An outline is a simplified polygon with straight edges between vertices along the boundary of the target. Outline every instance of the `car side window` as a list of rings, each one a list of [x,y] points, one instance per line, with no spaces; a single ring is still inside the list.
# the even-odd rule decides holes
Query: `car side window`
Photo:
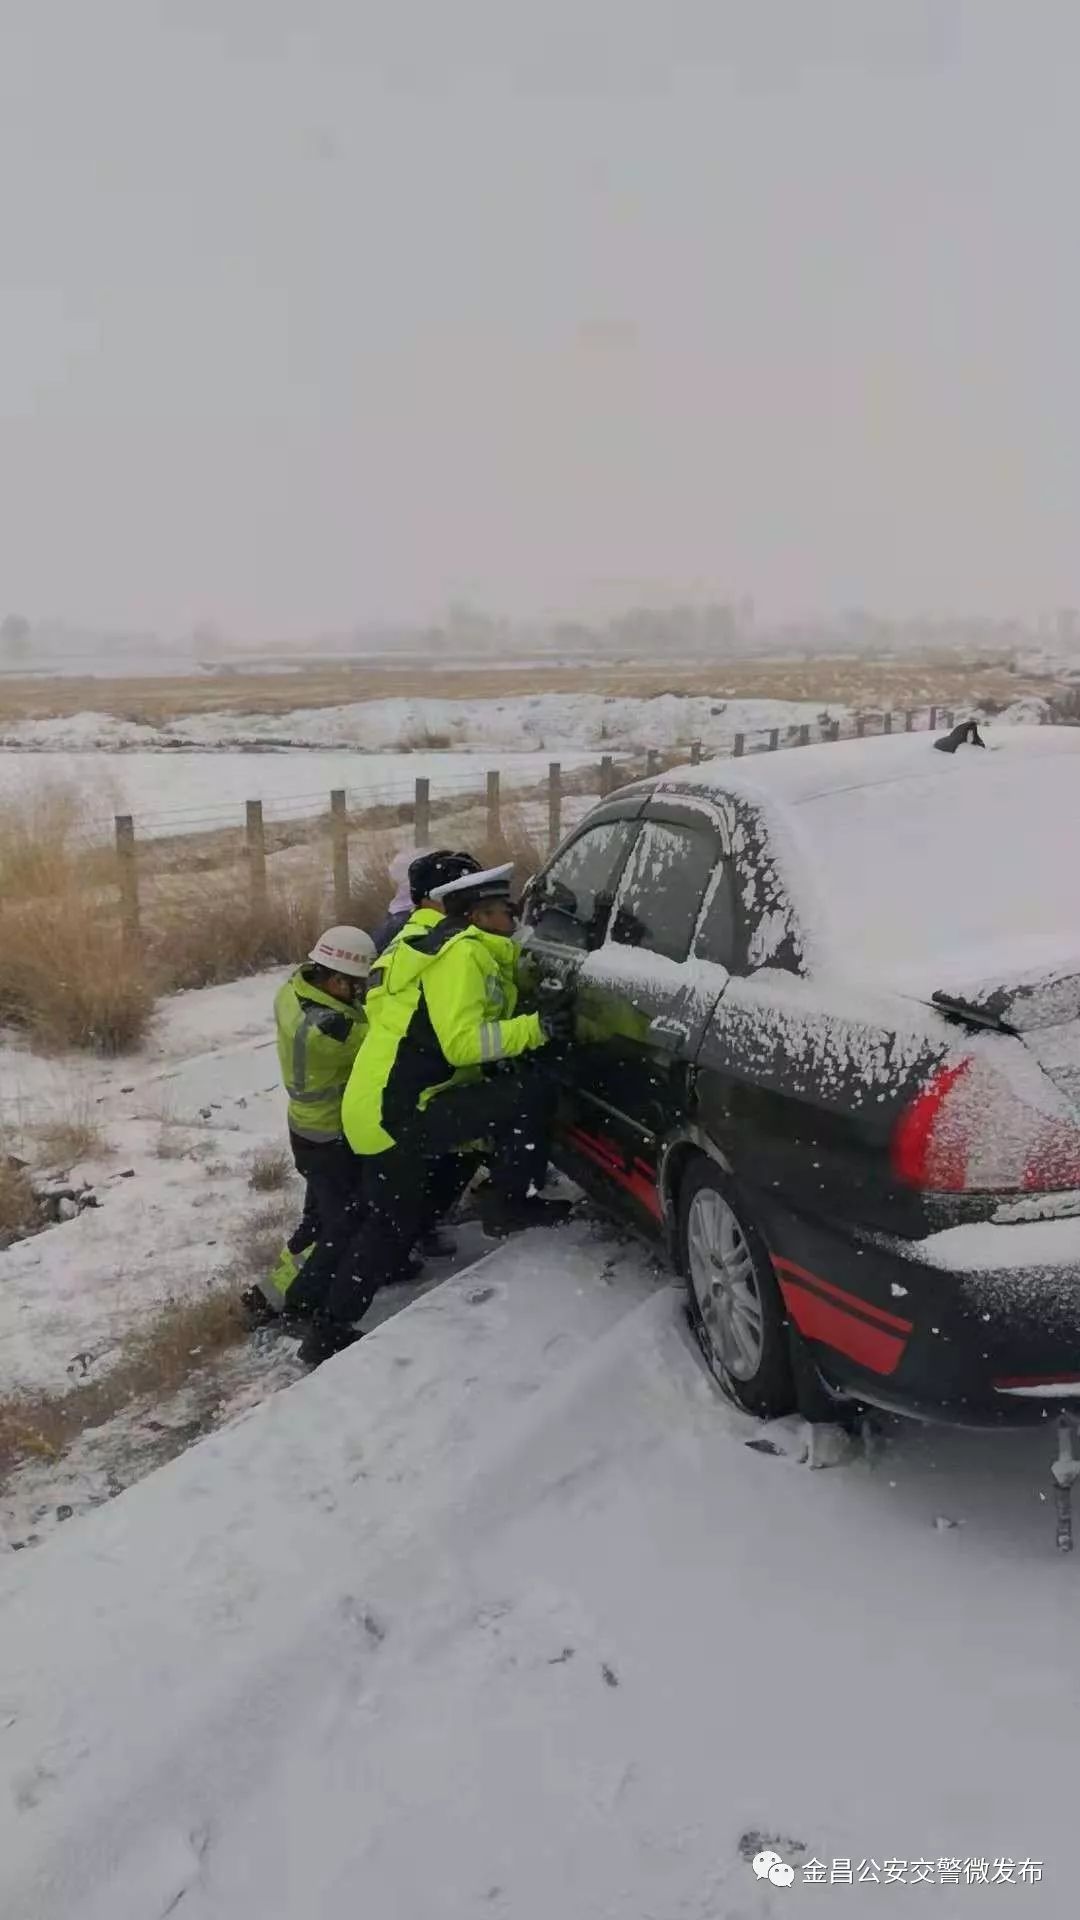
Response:
[[[729,972],[739,971],[738,934],[733,868],[730,859],[725,858],[715,873],[707,895],[694,949],[696,956],[720,964]]]
[[[717,836],[710,832],[654,820],[646,822],[628,860],[619,892],[610,934],[610,940],[679,961],[686,960],[703,900],[722,854]]]
[[[539,939],[579,951],[592,951],[602,943],[622,866],[637,829],[637,820],[609,820],[587,828],[565,848],[539,878],[528,900],[524,921]]]

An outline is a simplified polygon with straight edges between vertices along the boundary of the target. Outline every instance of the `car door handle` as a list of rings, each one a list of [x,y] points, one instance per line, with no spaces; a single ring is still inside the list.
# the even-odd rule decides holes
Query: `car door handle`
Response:
[[[669,1015],[659,1015],[650,1022],[650,1032],[658,1036],[678,1040],[688,1040],[690,1033],[689,1024]]]

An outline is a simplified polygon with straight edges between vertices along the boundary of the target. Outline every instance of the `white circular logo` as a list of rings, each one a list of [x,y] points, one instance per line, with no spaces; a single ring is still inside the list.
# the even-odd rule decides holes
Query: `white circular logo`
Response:
[[[775,1851],[767,1849],[759,1852],[753,1858],[752,1865],[755,1875],[760,1879],[765,1879],[777,1886],[789,1886],[794,1882],[795,1872],[793,1867],[785,1863]]]

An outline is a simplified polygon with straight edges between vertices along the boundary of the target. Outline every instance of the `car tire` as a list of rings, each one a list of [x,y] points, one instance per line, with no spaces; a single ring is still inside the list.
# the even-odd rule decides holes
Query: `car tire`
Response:
[[[707,1363],[726,1394],[747,1411],[770,1419],[791,1412],[796,1404],[787,1318],[768,1252],[734,1183],[710,1160],[696,1158],[682,1183],[679,1195],[679,1252],[687,1283],[690,1318]]]

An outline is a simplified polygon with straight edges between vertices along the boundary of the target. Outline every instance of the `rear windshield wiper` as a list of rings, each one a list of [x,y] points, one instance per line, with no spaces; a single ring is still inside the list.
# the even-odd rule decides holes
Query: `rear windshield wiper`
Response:
[[[948,1016],[952,1017],[974,1029],[996,1031],[1015,1036],[1018,1030],[989,1007],[981,1008],[963,999],[955,998],[947,993],[938,991],[932,994],[932,1004]]]

